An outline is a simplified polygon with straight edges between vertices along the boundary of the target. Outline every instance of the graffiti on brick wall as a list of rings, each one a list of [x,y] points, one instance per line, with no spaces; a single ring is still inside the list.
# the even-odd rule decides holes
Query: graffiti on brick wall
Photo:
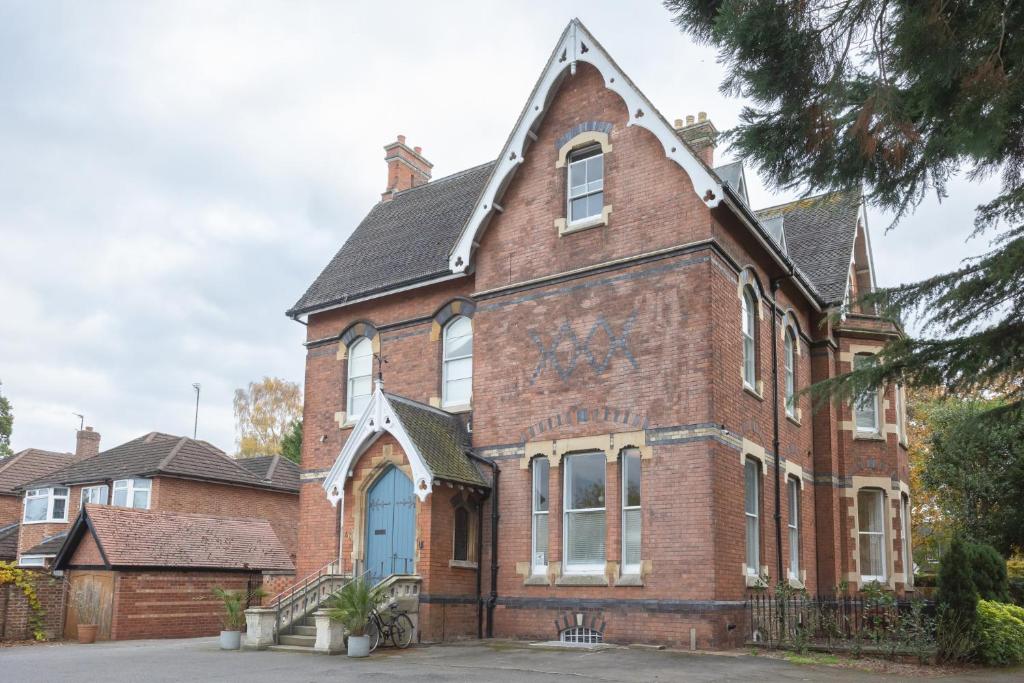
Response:
[[[639,365],[630,348],[630,333],[638,313],[634,310],[617,330],[600,314],[584,336],[578,335],[567,318],[554,333],[545,340],[537,330],[529,330],[529,335],[538,352],[538,361],[529,382],[533,384],[548,370],[553,371],[565,383],[578,368],[589,366],[596,374],[603,374],[611,365],[614,358],[619,355],[629,362],[633,369],[638,369]]]

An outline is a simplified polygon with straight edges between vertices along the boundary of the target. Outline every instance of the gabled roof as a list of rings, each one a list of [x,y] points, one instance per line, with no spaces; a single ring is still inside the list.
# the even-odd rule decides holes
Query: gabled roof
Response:
[[[37,486],[68,485],[137,477],[147,477],[159,474],[265,488],[295,491],[297,487],[290,488],[274,482],[268,482],[251,472],[221,450],[204,441],[156,432],[152,432],[26,483],[22,488]]]
[[[494,164],[490,162],[395,194],[391,200],[375,205],[306,292],[287,313],[292,316],[369,296],[386,291],[452,274],[448,266],[448,256],[472,209]]]
[[[66,531],[44,538],[40,543],[27,550],[22,553],[23,556],[53,556],[57,555],[63,546],[68,535],[68,531]]]
[[[263,481],[268,481],[283,488],[298,491],[299,487],[299,468],[294,462],[280,455],[273,455],[269,456],[262,456],[239,458],[235,461]]]
[[[74,461],[75,456],[70,453],[63,453],[29,448],[0,460],[0,495],[21,495],[19,487],[28,482],[32,481],[68,465]]]
[[[788,253],[799,269],[812,284],[825,304],[837,304],[843,302],[847,289],[849,272],[857,230],[858,218],[862,207],[860,191],[853,190],[844,192],[832,192],[756,211],[757,217],[764,222],[782,218]]]
[[[291,571],[294,567],[287,553],[267,520],[210,516],[185,513],[124,508],[90,504],[83,507],[69,533],[67,541],[57,557],[53,568],[62,569],[67,567],[74,552],[87,533],[91,534],[109,568],[134,567],[177,569],[234,569]]]
[[[743,199],[744,203],[749,205],[749,199],[745,177],[744,165],[740,160],[732,163],[722,165],[714,168],[714,170],[721,180]]]
[[[12,561],[17,559],[17,552],[19,533],[19,523],[15,523],[4,526],[0,526],[0,561]]]

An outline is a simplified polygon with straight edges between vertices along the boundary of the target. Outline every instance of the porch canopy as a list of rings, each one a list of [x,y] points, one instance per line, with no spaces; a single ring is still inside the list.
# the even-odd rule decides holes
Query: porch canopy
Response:
[[[343,499],[345,482],[359,458],[384,432],[392,434],[404,451],[412,467],[414,490],[420,500],[424,501],[431,492],[435,481],[447,481],[487,490],[490,486],[470,456],[471,449],[469,436],[458,417],[437,408],[393,394],[384,392],[379,382],[369,403],[354,428],[323,484],[329,500],[334,506]]]

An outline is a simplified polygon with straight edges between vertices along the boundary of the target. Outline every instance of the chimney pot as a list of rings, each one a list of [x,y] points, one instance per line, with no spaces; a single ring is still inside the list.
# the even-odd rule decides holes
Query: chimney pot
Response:
[[[415,154],[421,154],[422,152],[422,147],[418,146],[417,146],[413,148],[415,149],[413,150],[417,153]]]
[[[687,115],[686,118],[686,126],[693,125],[693,124],[695,120],[693,115]]]
[[[397,141],[402,144],[405,144],[406,140],[406,136],[401,134],[397,134]]]
[[[698,120],[699,122],[703,122],[707,120],[707,113],[702,111],[703,112],[698,112]]]
[[[683,119],[677,118],[674,122],[674,127],[677,129],[683,127]]]

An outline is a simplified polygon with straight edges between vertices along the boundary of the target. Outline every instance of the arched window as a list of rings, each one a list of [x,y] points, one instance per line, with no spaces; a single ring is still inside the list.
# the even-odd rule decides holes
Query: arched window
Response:
[[[743,377],[744,384],[752,389],[756,389],[756,339],[755,335],[756,325],[756,302],[752,292],[748,286],[743,290],[742,305]]]
[[[795,359],[796,339],[792,328],[787,328],[784,339],[784,368],[785,390],[785,406],[786,414],[793,418],[796,414],[795,395]]]
[[[369,402],[372,391],[372,344],[369,338],[361,337],[350,345],[348,352],[347,411],[348,420],[353,422],[359,419]]]
[[[603,642],[603,634],[598,630],[580,626],[564,629],[560,634],[560,641],[569,644],[594,644]]]
[[[472,389],[472,359],[473,333],[471,320],[463,315],[450,320],[444,331],[443,342],[443,372],[442,407],[467,406],[471,403]]]
[[[591,146],[584,149],[574,151],[569,155],[567,193],[567,215],[569,226],[600,217],[603,210],[603,184],[604,176],[603,151],[600,146]]]

